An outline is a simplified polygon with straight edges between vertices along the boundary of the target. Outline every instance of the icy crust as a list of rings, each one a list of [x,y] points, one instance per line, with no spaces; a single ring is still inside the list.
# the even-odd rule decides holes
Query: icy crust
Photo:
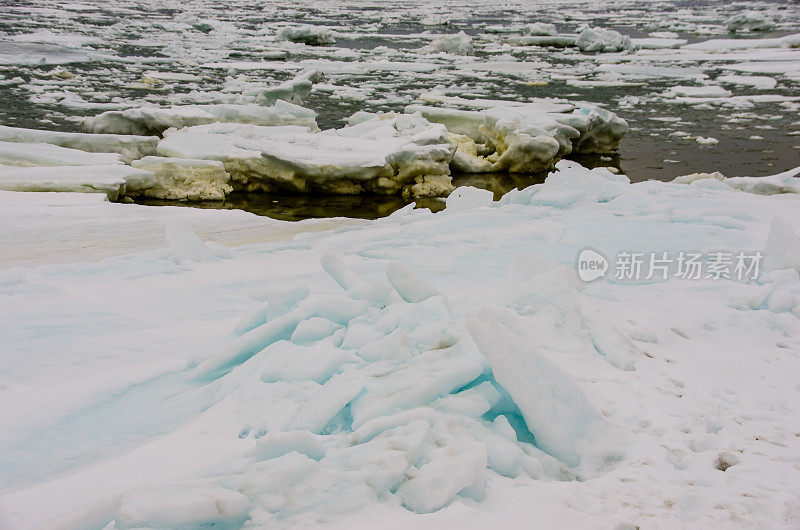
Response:
[[[17,167],[0,165],[0,190],[28,192],[66,192],[105,193],[110,201],[115,201],[125,195],[139,195],[156,185],[156,177],[152,172],[121,164],[119,165],[89,165],[34,167]]]
[[[577,107],[566,102],[546,101],[523,103],[495,101],[483,101],[472,104],[485,106],[484,110],[464,110],[416,105],[407,106],[406,112],[418,112],[432,122],[444,124],[457,148],[452,164],[457,171],[475,173],[501,171],[516,172],[535,172],[549,169],[561,158],[571,153],[603,153],[615,151],[628,128],[627,122],[610,111],[592,106]]]
[[[316,129],[316,113],[312,110],[278,99],[272,106],[225,104],[193,105],[176,106],[167,108],[153,107],[143,107],[119,111],[108,111],[84,121],[85,130],[92,133],[102,133],[144,135],[160,135],[169,128],[181,128],[218,122],[250,124],[268,126],[299,125]]]
[[[449,165],[454,151],[443,126],[430,123],[420,116],[387,114],[371,116],[357,125],[316,133],[306,127],[266,127],[221,123],[192,127],[168,133],[158,146],[158,154],[169,157],[206,159],[222,161],[235,186],[246,190],[265,189],[288,189],[296,191],[320,191],[343,194],[358,194],[366,191],[391,194],[400,192],[412,196],[446,196],[452,189]]]
[[[120,153],[124,162],[128,162],[149,155],[154,155],[158,138],[151,136],[137,136],[106,134],[90,134],[52,131],[0,126],[0,142],[37,143],[50,144],[62,147],[97,153]]]
[[[220,161],[184,159],[173,159],[154,156],[147,156],[132,163],[132,167],[147,171],[155,175],[156,182],[152,186],[142,190],[140,194],[149,197],[178,200],[202,201],[209,200],[223,200],[227,194],[231,192],[232,188],[229,184],[230,176],[225,170],[224,166]]]

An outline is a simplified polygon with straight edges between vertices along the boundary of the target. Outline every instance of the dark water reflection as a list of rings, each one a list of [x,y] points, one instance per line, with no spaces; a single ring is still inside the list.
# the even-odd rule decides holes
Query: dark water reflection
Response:
[[[426,208],[434,212],[442,211],[445,207],[445,200],[428,198],[414,199],[407,199],[400,196],[368,194],[351,196],[339,195],[285,193],[254,193],[234,192],[224,201],[192,202],[183,202],[153,199],[138,199],[136,203],[153,206],[182,206],[211,209],[238,209],[275,219],[293,221],[311,218],[338,217],[373,219],[384,217],[412,202],[416,203],[416,208]],[[496,200],[514,188],[521,189],[544,181],[546,173],[536,174],[468,174],[454,175],[453,181],[455,186],[471,186],[491,190]]]

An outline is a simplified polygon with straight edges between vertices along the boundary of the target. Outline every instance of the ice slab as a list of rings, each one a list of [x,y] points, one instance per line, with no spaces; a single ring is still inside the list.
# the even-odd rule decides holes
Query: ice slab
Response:
[[[31,167],[17,167],[0,165],[0,190],[34,192],[64,192],[105,193],[112,202],[125,194],[137,195],[156,185],[156,177],[152,172],[124,165],[98,165]]]
[[[445,195],[451,191],[449,165],[453,151],[443,126],[430,123],[420,116],[386,114],[345,128],[315,133],[304,127],[259,127],[247,125],[219,124],[193,127],[168,134],[159,144],[158,151],[162,156],[222,160],[236,185],[252,189],[260,187],[268,189],[280,188],[301,191],[315,190],[344,194],[356,194],[368,191],[382,193],[402,193],[416,196]]]
[[[217,122],[250,124],[267,126],[298,125],[316,129],[316,113],[309,109],[277,99],[274,105],[267,107],[256,105],[219,104],[178,106],[169,108],[143,107],[120,111],[108,111],[84,121],[84,127],[88,132],[97,133],[160,135],[169,128],[180,128]]]
[[[109,134],[91,134],[40,130],[0,126],[0,142],[37,143],[49,144],[88,152],[101,153],[118,153],[122,155],[124,161],[128,162],[145,156],[155,154],[158,138],[153,136],[136,136]]]
[[[35,166],[77,166],[110,165],[122,164],[122,155],[115,153],[95,153],[44,143],[24,143],[4,141],[0,141],[0,164],[10,166],[30,167]]]

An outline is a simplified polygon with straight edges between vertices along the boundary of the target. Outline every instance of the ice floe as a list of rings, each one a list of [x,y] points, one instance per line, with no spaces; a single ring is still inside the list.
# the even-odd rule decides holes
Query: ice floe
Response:
[[[288,41],[310,45],[321,46],[330,45],[336,42],[332,32],[329,28],[325,27],[309,25],[304,25],[300,26],[287,26],[278,31],[276,38],[277,41]]]
[[[128,162],[149,155],[155,154],[158,138],[153,136],[149,137],[105,134],[88,134],[29,129],[4,126],[0,126],[0,141],[41,144],[47,144],[89,152],[102,153],[120,153],[124,162]]]
[[[495,101],[477,101],[467,104],[483,106],[484,110],[464,110],[418,105],[410,105],[405,112],[419,112],[428,120],[446,125],[451,138],[458,146],[453,162],[454,169],[465,172],[490,172],[494,171],[533,172],[545,170],[553,166],[558,159],[573,152],[602,153],[616,150],[628,127],[626,122],[615,114],[601,108],[588,106],[578,107],[564,101],[543,100],[538,102],[522,103]],[[444,102],[459,102],[453,99],[427,98]]]
[[[417,115],[388,115],[371,117],[357,124],[340,129],[315,132],[306,127],[265,127],[223,123],[185,128],[168,134],[159,144],[158,151],[161,156],[221,160],[231,175],[233,184],[250,189],[288,189],[296,191],[322,191],[355,195],[367,191],[382,193],[402,193],[415,196],[445,195],[452,190],[449,165],[454,149],[448,141],[446,128],[433,124]]]
[[[471,55],[473,52],[473,39],[461,30],[458,34],[446,35],[437,38],[429,44],[421,48],[421,53],[435,53],[442,52],[459,55]]]
[[[0,165],[0,190],[32,192],[69,192],[104,193],[110,200],[115,201],[126,194],[136,196],[156,185],[156,176],[151,172],[125,165],[109,165],[96,164],[92,165],[84,165],[36,167],[19,167]]]
[[[174,106],[170,108],[150,107],[143,107],[119,111],[109,111],[84,120],[84,127],[88,132],[101,133],[144,135],[160,135],[169,128],[179,128],[217,122],[250,124],[268,126],[295,125],[316,128],[316,113],[309,109],[277,99],[273,106],[222,104]]]

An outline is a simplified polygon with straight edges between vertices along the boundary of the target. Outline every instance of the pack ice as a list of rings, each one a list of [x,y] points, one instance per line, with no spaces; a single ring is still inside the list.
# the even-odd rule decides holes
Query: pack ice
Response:
[[[562,160],[544,183],[508,193],[497,203],[488,191],[460,187],[447,198],[448,208],[438,214],[407,208],[379,221],[295,236],[228,249],[170,224],[166,245],[104,260],[0,270],[0,293],[15,303],[0,305],[0,330],[20,353],[0,388],[6,406],[0,412],[0,510],[5,528],[116,528],[279,527],[328,524],[367,527],[382,521],[448,527],[468,522],[566,521],[569,526],[600,520],[628,524],[723,526],[745,520],[770,528],[795,519],[799,502],[789,490],[797,481],[797,401],[796,363],[800,251],[796,194],[759,195],[732,188],[714,177],[630,184],[624,176]],[[230,237],[250,224],[289,228],[286,224],[239,212],[125,206],[69,195],[0,193],[4,253],[58,225],[71,244],[91,250],[99,232],[141,239],[145,219],[206,220],[219,236]],[[608,257],[623,249],[763,250],[764,272],[756,279],[643,280],[581,282],[575,273],[575,256],[587,246]],[[788,183],[797,176],[795,169],[770,180]],[[21,217],[34,221],[14,228],[4,219]],[[125,306],[107,296],[109,288],[125,297]]]
[[[95,134],[61,133],[10,128],[1,128],[0,162],[13,166],[110,165],[126,162],[140,172],[127,168],[113,168],[103,181],[103,168],[95,168],[81,177],[73,170],[57,172],[66,180],[61,187],[55,171],[14,173],[5,180],[4,190],[105,191],[113,200],[125,194],[181,200],[221,200],[235,188],[247,191],[283,189],[300,192],[316,191],[340,194],[378,193],[420,197],[446,197],[453,189],[450,169],[474,173],[501,171],[526,173],[546,170],[571,152],[602,153],[617,150],[628,124],[612,112],[590,105],[576,106],[564,100],[538,100],[526,103],[488,100],[469,100],[422,94],[422,101],[443,103],[451,108],[417,105],[406,107],[405,114],[356,112],[345,127],[319,132],[314,111],[279,99],[271,106],[229,104],[184,105],[166,108],[148,107],[109,111],[84,120],[85,129]],[[151,178],[128,183],[128,177],[140,176],[149,171]],[[39,182],[31,187],[21,184],[27,176]]]

